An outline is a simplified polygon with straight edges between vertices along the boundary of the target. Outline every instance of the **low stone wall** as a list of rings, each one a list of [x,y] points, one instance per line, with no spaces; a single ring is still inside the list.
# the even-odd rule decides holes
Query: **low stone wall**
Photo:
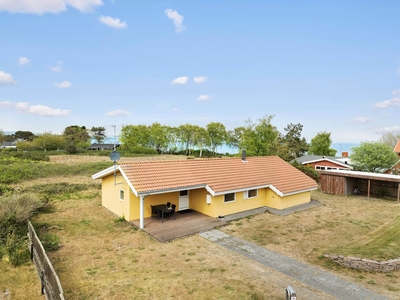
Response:
[[[400,258],[390,260],[386,261],[380,261],[365,259],[354,257],[345,257],[341,255],[331,255],[327,254],[323,256],[328,258],[341,265],[350,268],[359,269],[367,271],[384,272],[390,272],[400,270]]]

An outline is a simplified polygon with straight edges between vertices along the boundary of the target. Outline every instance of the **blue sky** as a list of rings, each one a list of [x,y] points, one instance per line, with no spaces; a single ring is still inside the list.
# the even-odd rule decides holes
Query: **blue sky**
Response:
[[[188,123],[204,126],[211,122],[221,122],[229,129],[244,125],[248,117],[255,121],[267,114],[275,116],[272,122],[282,133],[288,123],[303,124],[303,134],[309,142],[320,131],[330,131],[334,143],[358,143],[362,141],[378,140],[383,133],[400,131],[400,0],[361,1],[326,1],[212,0],[195,1],[61,0],[0,0],[0,129],[4,131],[28,130],[37,133],[49,132],[60,133],[69,125],[104,126],[109,134],[113,134],[113,125],[119,130],[123,124],[150,124],[154,122],[172,126]]]

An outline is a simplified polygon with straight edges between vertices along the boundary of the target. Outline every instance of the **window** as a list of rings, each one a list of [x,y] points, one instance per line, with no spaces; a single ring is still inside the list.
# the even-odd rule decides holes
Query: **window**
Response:
[[[179,196],[188,196],[188,190],[182,190],[179,192]]]
[[[251,189],[253,190],[248,190],[243,192],[243,199],[245,199],[254,198],[258,196],[258,190],[256,189]]]
[[[120,190],[120,200],[123,201],[124,201],[124,191],[122,190]]]
[[[250,198],[257,197],[258,193],[257,194],[257,189],[252,189],[254,190],[249,190],[248,193],[248,198]]]
[[[224,202],[231,202],[235,201],[235,193],[228,193],[230,194],[225,194],[224,197]]]
[[[318,170],[325,170],[325,167],[321,166],[316,166],[315,169]]]

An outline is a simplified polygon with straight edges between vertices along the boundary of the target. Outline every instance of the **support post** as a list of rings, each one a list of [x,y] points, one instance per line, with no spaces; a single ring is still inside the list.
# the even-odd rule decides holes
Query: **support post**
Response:
[[[400,202],[400,182],[398,185],[397,201],[398,202]]]
[[[144,227],[144,198],[145,198],[142,194],[140,197],[140,229],[143,229]]]
[[[368,195],[367,197],[369,200],[370,196],[370,179],[368,179]]]

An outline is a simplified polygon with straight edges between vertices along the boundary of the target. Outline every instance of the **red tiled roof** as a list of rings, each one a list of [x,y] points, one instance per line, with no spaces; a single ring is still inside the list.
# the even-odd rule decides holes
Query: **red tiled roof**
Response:
[[[400,153],[400,139],[399,139],[396,144],[394,150],[395,153]]]
[[[170,161],[145,161],[125,163],[120,164],[120,168],[132,185],[138,194],[142,194],[183,189],[189,189],[198,186],[208,187],[215,194],[219,194],[230,191],[241,190],[245,190],[250,188],[271,185],[283,195],[318,188],[315,181],[280,158],[276,156],[269,156],[265,157],[248,157],[246,163],[239,158],[205,159],[194,159]],[[98,179],[103,176],[97,176]]]

